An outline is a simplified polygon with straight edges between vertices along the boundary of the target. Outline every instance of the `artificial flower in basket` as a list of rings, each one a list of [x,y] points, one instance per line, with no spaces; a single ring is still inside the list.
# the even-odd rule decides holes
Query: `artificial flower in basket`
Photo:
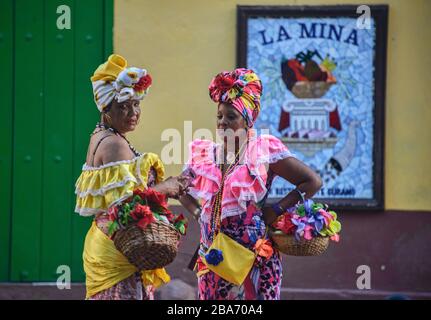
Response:
[[[305,256],[316,255],[320,254],[326,250],[330,240],[337,242],[340,240],[339,233],[341,229],[341,224],[337,219],[337,215],[334,211],[330,210],[326,204],[316,203],[309,199],[289,209],[272,224],[273,229],[270,234],[276,248],[288,255]]]
[[[140,270],[150,270],[164,267],[173,261],[177,252],[180,236],[186,234],[187,226],[187,221],[183,214],[175,215],[168,208],[166,196],[150,188],[144,190],[138,189],[134,190],[133,195],[118,205],[109,208],[108,213],[110,221],[108,225],[108,233],[119,251],[123,253],[129,261],[133,264]]]

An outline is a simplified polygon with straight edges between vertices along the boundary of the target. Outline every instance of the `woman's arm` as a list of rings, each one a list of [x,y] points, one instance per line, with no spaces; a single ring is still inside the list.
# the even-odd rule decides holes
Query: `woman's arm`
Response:
[[[310,198],[321,188],[322,184],[320,176],[302,162],[295,158],[289,157],[269,165],[271,171],[293,184],[294,184],[301,193],[305,193],[305,198]],[[295,205],[301,198],[297,191],[294,190],[289,193],[282,199],[278,202],[280,209],[285,210]],[[265,206],[264,211],[264,219],[267,224],[270,224],[276,220],[277,215],[273,209],[269,206]]]
[[[200,215],[201,207],[197,201],[191,195],[187,194],[180,196],[178,200],[181,204],[196,220],[199,219]]]

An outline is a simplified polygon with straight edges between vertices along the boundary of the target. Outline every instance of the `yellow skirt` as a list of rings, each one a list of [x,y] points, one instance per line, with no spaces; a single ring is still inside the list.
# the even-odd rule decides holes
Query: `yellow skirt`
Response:
[[[109,288],[137,272],[137,268],[129,262],[125,256],[115,248],[114,242],[98,228],[94,221],[86,236],[85,241],[83,254],[84,270],[86,274],[86,299],[97,293]],[[142,271],[141,276],[142,282],[144,286],[152,285],[156,288],[170,281],[170,277],[164,268]]]

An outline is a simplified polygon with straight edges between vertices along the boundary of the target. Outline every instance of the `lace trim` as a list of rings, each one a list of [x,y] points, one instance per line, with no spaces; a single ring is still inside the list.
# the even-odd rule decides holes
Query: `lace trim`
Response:
[[[103,213],[107,211],[99,208],[82,208],[78,206],[75,207],[75,212],[82,216],[88,217],[89,216],[95,215],[99,213]]]
[[[213,195],[214,194],[210,192],[206,192],[202,190],[198,190],[194,188],[190,188],[189,190],[189,194],[194,198],[197,199],[203,199],[207,201],[211,199]]]
[[[142,174],[141,169],[141,165],[143,160],[143,156],[139,156],[131,160],[126,160],[114,162],[100,167],[94,168],[96,167],[90,167],[89,171],[90,170],[102,169],[102,167],[110,166],[127,163],[131,163],[137,161],[134,173],[135,176],[130,175],[125,177],[122,181],[115,182],[105,186],[99,189],[91,189],[83,191],[80,191],[78,185],[78,181],[77,181],[75,190],[75,194],[82,198],[89,195],[96,196],[102,196],[109,190],[125,186],[129,182],[131,181],[137,184],[138,186],[141,185],[145,188],[148,188],[146,183],[145,178]],[[155,171],[159,171],[159,169],[156,163],[152,163],[150,167],[154,167]],[[159,181],[160,179],[159,175],[157,174],[156,180]]]
[[[216,186],[220,186],[220,179],[218,176],[210,174],[208,171],[198,168],[192,166],[192,168],[196,174],[204,178],[206,178],[212,181],[218,185]],[[212,166],[210,167],[215,168],[213,164],[210,165]]]
[[[137,180],[133,177],[127,177],[127,178],[123,180],[118,182],[112,183],[99,189],[89,189],[85,191],[80,192],[77,187],[75,190],[75,193],[78,197],[83,198],[89,195],[96,196],[103,196],[107,193],[106,192],[116,188],[123,187],[130,181],[134,182],[138,185],[140,185]]]
[[[235,198],[223,198],[222,202],[222,206],[227,205],[231,203],[236,203],[237,201],[237,199]]]
[[[133,195],[133,192],[127,192],[125,195],[117,199],[111,203],[109,204],[107,209],[95,208],[83,208],[76,205],[75,210],[75,212],[80,214],[82,216],[91,216],[99,213],[103,213],[107,212],[108,208],[109,208],[118,204],[125,200]]]
[[[145,156],[145,152],[144,154],[137,156],[132,159],[128,160],[124,160],[112,162],[96,167],[89,166],[85,162],[82,167],[82,171],[87,171],[98,170],[122,164],[128,164],[132,163],[137,160],[144,157]]]
[[[255,192],[241,191],[239,196],[237,200],[238,206],[244,210],[248,209],[246,204],[248,201],[252,201],[256,203],[257,203],[263,199],[267,191],[266,187],[262,192]]]
[[[296,155],[295,155],[288,150],[283,150],[283,151],[273,154],[272,154],[268,157],[263,157],[258,158],[257,163],[257,164],[270,163],[275,163],[279,161],[280,160],[287,158],[292,157],[296,158]]]
[[[222,209],[221,218],[222,220],[228,217],[230,217],[242,214],[244,211],[244,209],[236,207],[234,208],[226,208]]]

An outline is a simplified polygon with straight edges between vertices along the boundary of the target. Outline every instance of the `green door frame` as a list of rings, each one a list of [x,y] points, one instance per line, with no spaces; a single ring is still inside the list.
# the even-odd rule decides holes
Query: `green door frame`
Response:
[[[57,277],[56,270],[59,265],[71,266],[72,281],[83,281],[82,258],[82,245],[90,221],[74,214],[74,184],[85,158],[88,135],[98,118],[98,112],[94,105],[89,78],[94,69],[107,58],[113,49],[113,0],[35,0],[30,2],[25,0],[0,0],[0,66],[4,80],[0,87],[2,116],[0,120],[0,200],[2,206],[0,213],[0,282],[13,281],[54,281]],[[71,29],[60,30],[56,27],[57,9],[61,5],[69,5],[71,14]]]

